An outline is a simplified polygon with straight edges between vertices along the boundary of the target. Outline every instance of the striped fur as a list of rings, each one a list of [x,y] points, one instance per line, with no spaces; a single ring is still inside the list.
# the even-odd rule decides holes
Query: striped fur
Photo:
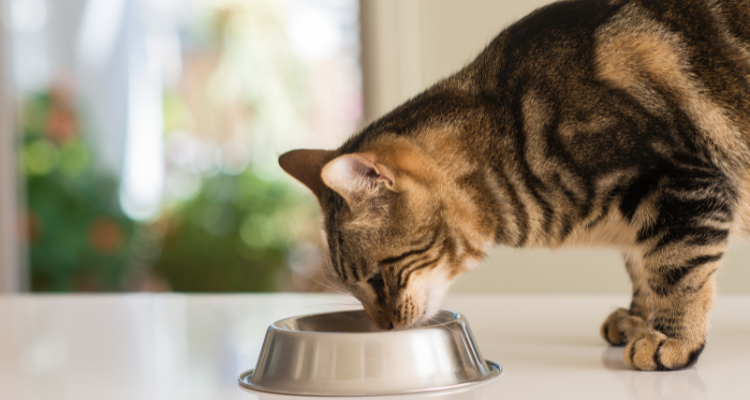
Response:
[[[280,157],[281,166],[316,192],[325,218],[332,264],[341,282],[362,302],[369,316],[382,328],[402,328],[418,323],[434,313],[452,280],[481,260],[489,246],[496,244],[518,247],[606,246],[622,250],[633,286],[631,307],[615,311],[603,324],[601,333],[612,345],[625,345],[624,358],[631,367],[643,370],[676,370],[693,365],[704,347],[715,272],[730,239],[750,232],[750,19],[750,0],[579,0],[555,3],[538,10],[502,32],[472,63],[379,119],[332,151],[295,150]]]

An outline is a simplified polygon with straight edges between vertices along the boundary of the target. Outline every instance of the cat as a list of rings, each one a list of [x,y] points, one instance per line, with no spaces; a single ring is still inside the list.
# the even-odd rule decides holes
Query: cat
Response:
[[[693,365],[703,351],[714,290],[713,277],[730,239],[748,234],[750,225],[750,0],[574,0],[554,3],[537,10],[504,30],[469,64],[356,133],[336,150],[294,150],[278,158],[282,168],[314,192],[322,209],[332,265],[340,282],[361,302],[370,318],[382,329],[406,328],[435,314],[453,278],[473,268],[493,245],[530,248],[593,245],[612,247],[621,250],[633,286],[631,306],[613,311],[599,332],[610,345],[625,346],[623,358],[630,367],[640,370],[679,370]]]

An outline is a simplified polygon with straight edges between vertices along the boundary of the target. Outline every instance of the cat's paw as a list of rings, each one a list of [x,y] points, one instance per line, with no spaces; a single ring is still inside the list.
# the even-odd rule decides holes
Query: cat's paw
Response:
[[[626,347],[624,351],[624,361],[632,368],[647,371],[670,371],[684,369],[693,365],[697,360],[704,347],[704,343],[695,343],[685,340],[670,338],[662,333],[655,330],[647,330],[639,333]]]
[[[612,345],[617,346],[624,346],[629,342],[641,331],[646,329],[647,325],[645,320],[638,316],[631,315],[628,309],[620,308],[609,315],[601,327],[600,332],[603,338]]]

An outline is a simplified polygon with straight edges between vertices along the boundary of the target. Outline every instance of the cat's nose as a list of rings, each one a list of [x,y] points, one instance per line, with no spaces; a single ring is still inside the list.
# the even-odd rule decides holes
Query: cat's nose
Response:
[[[393,322],[383,310],[372,310],[365,307],[365,312],[374,324],[381,330],[392,330],[395,328]]]
[[[380,319],[376,321],[372,321],[377,325],[380,330],[392,330],[395,328],[393,322],[389,320],[387,318],[385,319]]]

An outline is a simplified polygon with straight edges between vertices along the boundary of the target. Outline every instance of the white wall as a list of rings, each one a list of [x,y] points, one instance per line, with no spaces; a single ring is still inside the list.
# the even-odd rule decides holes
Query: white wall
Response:
[[[384,113],[436,81],[458,70],[475,56],[496,34],[516,20],[550,1],[542,0],[384,0],[362,0],[363,46],[363,63],[366,119],[371,120]],[[630,284],[617,251],[600,249],[571,249],[555,251],[495,248],[477,270],[461,276],[451,290],[455,293],[630,293]],[[725,257],[725,262],[718,275],[719,293],[750,293],[750,243],[738,243]]]

